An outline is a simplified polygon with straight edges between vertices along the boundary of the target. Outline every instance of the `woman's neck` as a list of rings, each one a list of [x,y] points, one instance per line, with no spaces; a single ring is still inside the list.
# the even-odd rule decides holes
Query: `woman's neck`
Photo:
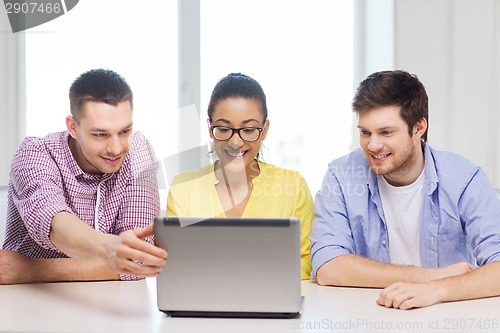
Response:
[[[254,160],[255,164],[252,163],[252,167],[248,169],[242,168],[239,170],[231,169],[222,167],[219,161],[215,167],[215,173],[216,177],[219,181],[215,186],[222,206],[227,217],[241,217],[250,198],[253,188],[252,179],[256,177],[260,172],[258,162]]]
[[[257,160],[254,160],[249,168],[242,168],[239,170],[232,170],[221,165],[220,161],[216,162],[215,171],[216,178],[218,179],[219,183],[221,183],[231,187],[231,188],[235,189],[243,187],[251,187],[252,179],[258,176],[260,172],[259,166]]]

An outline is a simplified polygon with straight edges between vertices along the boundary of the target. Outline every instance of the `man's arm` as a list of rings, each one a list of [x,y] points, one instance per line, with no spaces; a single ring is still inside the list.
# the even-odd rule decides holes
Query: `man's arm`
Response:
[[[15,251],[0,250],[0,284],[13,284],[39,282],[66,281],[88,281],[119,280],[121,274],[133,275],[141,277],[158,275],[165,263],[166,251],[143,240],[154,232],[152,224],[145,228],[128,231],[118,236],[99,233],[70,213],[60,212],[54,219],[50,235],[54,245],[61,248],[63,252],[72,258],[33,259],[22,255]],[[135,261],[141,261],[147,265],[141,265]],[[151,250],[154,254],[147,252]]]
[[[166,262],[167,251],[153,245],[153,227],[151,223],[159,213],[159,199],[157,179],[158,164],[152,147],[145,137],[139,133],[135,133],[129,155],[122,168],[125,170],[117,186],[123,194],[116,217],[113,234],[100,233],[86,223],[82,223],[76,216],[63,212],[57,213],[51,221],[50,240],[60,251],[73,258],[98,258],[109,265],[116,273],[143,277],[152,276],[157,276]]]
[[[468,274],[426,283],[394,283],[382,291],[377,303],[384,306],[405,309],[428,306],[436,303],[480,298],[500,295],[500,262],[497,262],[500,248],[500,204],[493,188],[487,177],[481,169],[474,168],[468,184],[460,195],[457,207],[462,223],[474,254],[478,263],[481,267]]]
[[[473,299],[496,296],[500,296],[500,284],[498,283],[500,276],[500,262],[494,262],[483,266],[468,274],[448,278],[423,284],[403,283],[395,283],[385,289],[381,292],[377,303],[382,306],[403,309],[415,308],[429,306],[437,303]]]
[[[68,258],[38,259],[28,258],[14,251],[0,250],[0,284],[15,284],[39,282],[66,281],[88,281],[119,280],[119,275],[115,272],[104,262],[100,260]]]
[[[468,273],[475,269],[475,267],[465,262],[459,263],[442,268],[425,268],[413,266],[406,266],[383,263],[373,260],[350,254],[345,254],[337,257],[327,262],[318,269],[317,276],[317,282],[321,285],[346,286],[359,287],[384,288],[397,282],[424,283],[449,277],[463,275]]]
[[[124,232],[119,235],[106,234],[98,232],[72,214],[65,212],[60,212],[54,216],[51,226],[50,235],[50,239],[57,248],[71,258],[89,259],[98,258],[101,262],[105,263],[117,273],[141,276],[157,276],[166,262],[167,254],[165,250],[155,246],[145,241],[144,238],[153,234],[153,226],[152,224],[145,228],[137,229]],[[137,263],[137,261],[143,263],[144,265]]]

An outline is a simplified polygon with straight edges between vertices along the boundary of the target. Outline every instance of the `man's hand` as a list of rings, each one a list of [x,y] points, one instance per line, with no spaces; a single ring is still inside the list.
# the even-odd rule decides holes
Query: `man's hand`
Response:
[[[389,308],[394,308],[406,310],[407,309],[423,307],[429,306],[434,304],[442,302],[442,296],[443,292],[439,285],[433,282],[420,284],[398,282],[384,289],[380,294],[377,304]]]
[[[391,307],[401,309],[408,309],[428,306],[442,302],[443,298],[442,282],[438,280],[425,283],[411,283],[397,282],[385,288],[380,294],[377,304],[387,307]],[[438,274],[436,277],[440,279],[444,279],[452,277],[464,275],[469,273],[476,269],[477,267],[465,262],[462,262],[445,267],[437,269]]]
[[[166,263],[167,253],[164,249],[160,248],[143,240],[154,233],[153,224],[151,224],[147,227],[124,232],[118,236],[114,236],[110,242],[107,252],[108,254],[107,262],[114,271],[120,274],[125,274],[146,277],[153,277],[158,275]]]
[[[14,251],[0,250],[0,284],[7,284],[26,283],[33,282],[31,277],[32,267],[32,260]]]

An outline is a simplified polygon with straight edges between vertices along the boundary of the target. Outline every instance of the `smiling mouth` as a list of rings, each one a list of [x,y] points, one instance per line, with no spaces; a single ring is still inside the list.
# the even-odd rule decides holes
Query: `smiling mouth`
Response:
[[[230,156],[235,158],[239,158],[243,156],[244,154],[245,156],[246,151],[244,152],[241,151],[235,152],[226,151],[226,153]]]
[[[106,160],[111,162],[115,162],[119,160],[120,160],[121,156],[115,157],[103,157],[105,156],[101,157]]]
[[[377,155],[371,154],[372,158],[374,158],[376,160],[382,160],[388,157],[391,154]]]

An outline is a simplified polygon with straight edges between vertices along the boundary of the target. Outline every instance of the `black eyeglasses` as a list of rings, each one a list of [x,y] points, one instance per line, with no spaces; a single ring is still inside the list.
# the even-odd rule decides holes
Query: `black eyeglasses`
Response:
[[[222,141],[226,141],[231,139],[236,131],[240,138],[244,141],[248,142],[252,142],[256,141],[260,138],[263,128],[251,127],[238,128],[234,128],[223,126],[210,126],[210,129],[215,139]]]

